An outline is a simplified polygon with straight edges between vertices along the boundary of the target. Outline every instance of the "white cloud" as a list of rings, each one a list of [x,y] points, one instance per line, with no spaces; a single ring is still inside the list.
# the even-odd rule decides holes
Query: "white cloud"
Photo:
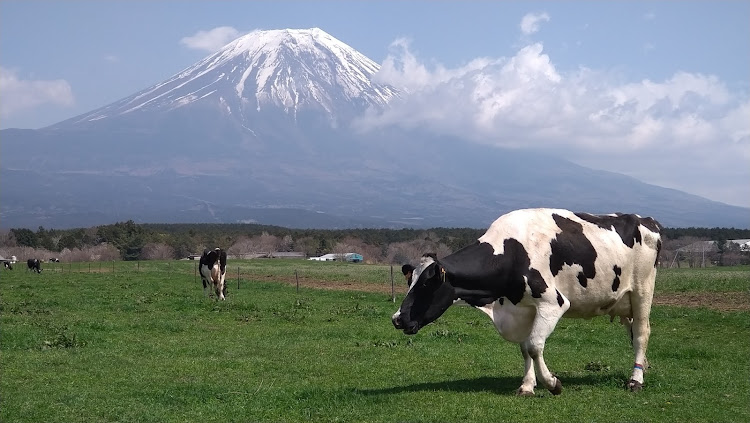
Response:
[[[111,63],[116,63],[120,62],[120,58],[118,56],[114,55],[108,55],[104,56],[104,58],[105,61]]]
[[[540,43],[527,44],[511,57],[477,59],[462,67],[450,69],[440,65],[427,65],[411,53],[406,42],[398,41],[386,59],[377,77],[378,81],[406,88],[409,94],[382,114],[369,114],[358,124],[363,128],[392,125],[413,128],[424,128],[442,135],[451,135],[481,143],[513,148],[528,147],[555,154],[588,166],[628,174],[645,181],[683,190],[734,204],[750,205],[750,118],[750,103],[747,93],[730,91],[717,76],[678,71],[665,80],[623,81],[623,76],[606,71],[583,68],[565,73],[559,71]]]
[[[227,44],[241,35],[241,32],[232,27],[226,26],[217,27],[207,31],[199,31],[192,36],[184,37],[180,40],[180,44],[192,49],[204,50],[210,52],[215,52]]]
[[[0,67],[0,91],[2,95],[0,99],[0,117],[7,118],[35,108],[44,105],[72,106],[75,101],[70,84],[66,81],[61,79],[53,80],[33,80],[20,78],[15,70]]]
[[[520,27],[521,31],[524,35],[529,35],[538,32],[540,23],[543,21],[547,22],[551,19],[547,13],[527,13],[522,19],[520,23]]]
[[[645,20],[653,20],[656,18],[656,14],[652,11],[651,11],[644,13],[643,18]]]

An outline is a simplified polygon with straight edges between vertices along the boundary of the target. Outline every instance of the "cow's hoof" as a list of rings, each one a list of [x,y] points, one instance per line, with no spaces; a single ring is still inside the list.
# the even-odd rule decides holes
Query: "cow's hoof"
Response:
[[[518,396],[525,397],[533,397],[535,394],[533,390],[529,391],[522,388],[520,388],[516,391],[516,395]]]
[[[637,392],[642,391],[643,387],[642,383],[632,379],[627,383],[626,388],[628,389],[632,392]]]
[[[559,378],[556,378],[556,382],[555,386],[551,389],[548,390],[554,395],[560,395],[562,391],[562,384]]]

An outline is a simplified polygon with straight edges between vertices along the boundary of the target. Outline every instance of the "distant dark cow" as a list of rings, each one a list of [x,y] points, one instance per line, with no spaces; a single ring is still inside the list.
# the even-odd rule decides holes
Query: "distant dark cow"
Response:
[[[60,261],[58,260],[60,259],[52,257],[54,258],[49,258],[48,262],[49,261],[51,263],[56,263]]]
[[[40,260],[36,259],[28,259],[27,262],[28,269],[26,270],[37,271],[35,272],[40,273],[42,272]]]
[[[7,261],[3,261],[3,264],[6,269],[12,270],[13,268],[11,262]]]
[[[462,300],[487,314],[503,338],[519,344],[525,363],[525,374],[517,395],[533,395],[537,379],[553,394],[561,394],[561,381],[549,371],[543,358],[545,342],[561,317],[588,318],[602,315],[617,316],[627,329],[634,350],[635,365],[627,387],[634,392],[642,389],[644,372],[647,367],[646,351],[650,333],[649,318],[654,289],[657,258],[661,247],[660,226],[655,220],[632,214],[594,215],[558,209],[530,209],[514,211],[498,218],[475,243],[439,260],[433,255],[425,255],[413,273],[411,285],[399,309],[392,317],[393,325],[407,334],[416,334],[421,328],[437,319],[456,301]]]
[[[411,280],[413,272],[415,268],[410,264],[404,264],[401,269],[404,276],[406,280],[407,286],[411,286]]]
[[[204,250],[199,262],[199,269],[205,293],[211,284],[218,299],[224,300],[226,295],[225,277],[226,271],[227,256],[226,252],[219,248],[212,250]],[[208,295],[211,295],[209,291]]]

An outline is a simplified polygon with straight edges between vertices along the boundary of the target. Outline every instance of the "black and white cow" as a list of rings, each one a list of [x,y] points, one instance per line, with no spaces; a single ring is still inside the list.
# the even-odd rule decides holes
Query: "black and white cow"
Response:
[[[41,273],[42,271],[41,264],[40,260],[36,259],[28,259],[27,261],[27,265],[28,269],[26,270],[36,271],[37,273]]]
[[[6,269],[11,270],[13,269],[12,264],[10,261],[3,260],[3,264]]]
[[[226,295],[225,275],[226,273],[227,255],[225,251],[219,248],[212,250],[204,250],[199,262],[199,269],[205,293],[211,284],[218,299],[224,300]],[[209,291],[208,295],[211,295]]]
[[[633,392],[642,389],[644,370],[647,366],[646,351],[650,333],[649,317],[653,295],[657,258],[661,247],[660,224],[653,219],[630,214],[594,215],[558,209],[529,209],[511,212],[498,218],[477,242],[439,260],[433,255],[425,255],[413,273],[411,285],[399,309],[392,317],[393,325],[407,334],[416,334],[421,328],[437,319],[456,301],[462,300],[487,314],[503,338],[519,344],[525,363],[525,374],[517,395],[533,395],[537,379],[555,395],[561,393],[562,383],[548,369],[543,358],[545,342],[561,317],[587,318],[602,315],[618,316],[630,335],[635,357],[635,366],[627,385]]]

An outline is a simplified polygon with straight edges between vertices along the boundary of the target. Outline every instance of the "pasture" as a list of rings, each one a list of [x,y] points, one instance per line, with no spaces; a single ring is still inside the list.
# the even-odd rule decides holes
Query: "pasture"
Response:
[[[395,267],[397,303],[390,302],[390,268],[385,266],[274,260],[230,261],[227,274],[228,298],[224,303],[206,299],[192,262],[159,262],[45,265],[42,275],[20,270],[0,272],[0,422],[297,422],[301,421],[396,422],[604,421],[609,422],[749,422],[750,410],[750,268],[659,269],[649,354],[650,368],[643,391],[634,395],[623,388],[632,366],[632,352],[622,326],[603,317],[588,321],[563,319],[549,339],[545,353],[547,363],[563,382],[563,395],[553,396],[540,387],[533,398],[515,397],[524,366],[517,346],[501,340],[485,315],[468,307],[452,307],[439,320],[411,338],[392,328],[390,318],[406,291],[401,274]]]

